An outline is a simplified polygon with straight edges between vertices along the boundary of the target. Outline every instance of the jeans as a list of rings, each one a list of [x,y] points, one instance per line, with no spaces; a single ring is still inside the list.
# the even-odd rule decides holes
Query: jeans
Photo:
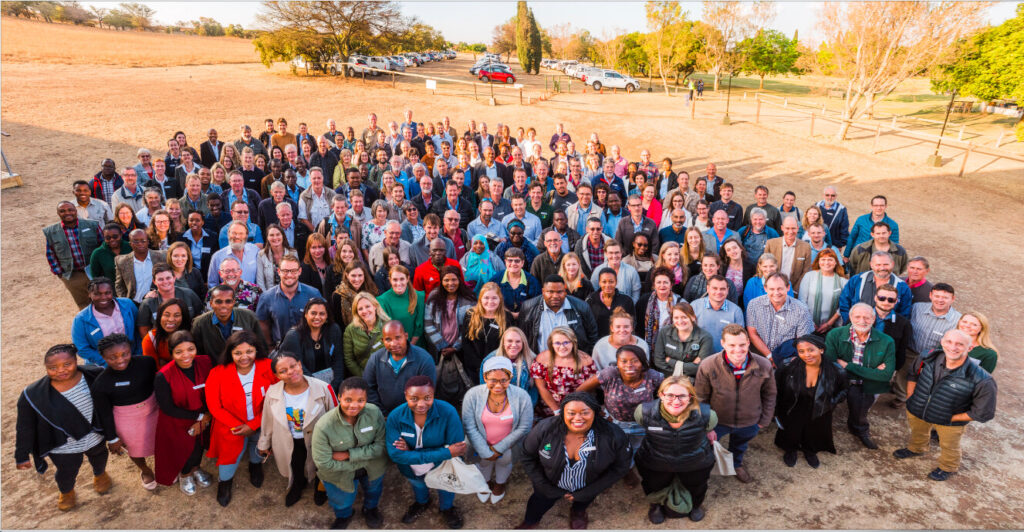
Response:
[[[245,455],[248,448],[249,460],[250,463],[261,463],[263,459],[259,454],[257,448],[260,432],[257,431],[243,440],[243,448],[234,464],[218,466],[219,481],[227,481],[233,479],[244,455]]]
[[[335,518],[347,518],[353,515],[353,506],[358,490],[358,486],[362,487],[364,494],[363,509],[372,509],[378,506],[382,494],[384,477],[383,475],[372,481],[365,476],[353,481],[352,492],[344,491],[336,485],[323,480],[329,503],[335,513]]]
[[[416,503],[425,504],[429,501],[429,494],[430,490],[425,483],[423,476],[415,477],[405,476],[413,490]],[[454,504],[455,493],[437,489],[439,497],[439,509],[442,511],[452,508]]]
[[[720,440],[724,435],[729,435],[729,440],[728,449],[733,455],[734,467],[741,467],[744,454],[747,449],[749,443],[758,433],[760,429],[757,424],[745,427],[731,427],[719,424],[713,429]]]
[[[535,491],[528,500],[524,518],[524,522],[528,524],[534,524],[539,523],[545,513],[553,507],[559,501],[564,497],[548,498],[540,494]],[[575,501],[571,503],[571,512],[574,513],[585,511],[594,499],[585,502]]]
[[[68,493],[74,489],[76,479],[83,461],[83,456],[88,459],[93,471],[94,476],[101,476],[105,471],[109,455],[105,440],[82,453],[65,454],[53,453],[48,454],[56,469],[55,478],[60,493]]]
[[[613,419],[613,423],[619,427],[627,435],[632,454],[630,466],[633,467],[634,463],[633,460],[642,443],[646,433],[644,426],[634,422],[625,421],[621,421]]]
[[[863,390],[863,385],[857,384],[850,384],[847,394],[849,411],[847,424],[851,433],[857,436],[864,436],[869,434],[869,424],[867,418],[868,412],[878,396],[874,394],[866,394]]]

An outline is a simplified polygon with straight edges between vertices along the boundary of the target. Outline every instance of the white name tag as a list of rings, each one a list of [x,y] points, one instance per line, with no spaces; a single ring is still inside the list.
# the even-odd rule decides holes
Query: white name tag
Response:
[[[359,431],[362,433],[368,432],[374,429],[373,425],[362,429]]]
[[[647,427],[647,430],[650,431],[661,431],[664,429],[661,427]]]
[[[513,415],[510,414],[510,415],[503,416],[498,419],[503,420],[501,421],[513,419]]]
[[[101,333],[101,328],[98,327],[93,330],[92,330],[90,334],[93,335],[100,333]]]
[[[88,232],[92,231],[91,230],[90,228],[83,228],[82,231],[83,233]]]
[[[732,323],[728,320],[720,319],[720,323],[728,324]]]
[[[579,449],[579,451],[580,453],[585,452],[595,451],[596,449],[596,447],[590,446],[591,447],[587,447]]]
[[[403,432],[401,432],[400,435],[404,437],[415,438],[415,435],[411,433]]]
[[[802,261],[806,260],[805,259],[805,257],[799,257],[795,260]]]
[[[207,247],[202,247],[201,250],[202,253],[209,253],[211,250],[211,248]]]
[[[497,324],[492,322],[490,325],[491,328],[498,329],[500,330],[500,328]]]
[[[933,329],[932,334],[936,335],[940,335],[940,337],[943,333],[939,331]]]
[[[646,386],[642,386],[634,390],[634,393],[638,393],[645,392],[646,390]]]
[[[131,384],[130,381],[121,381],[115,383],[115,387],[119,387],[128,386]]]
[[[243,328],[239,326],[233,326],[232,329],[234,331],[239,331],[243,330]]]
[[[677,350],[677,347],[674,345],[670,344],[666,344],[665,348],[666,347],[668,349]]]
[[[201,384],[200,384],[193,386],[193,390],[197,390],[200,389],[205,388],[205,383]]]

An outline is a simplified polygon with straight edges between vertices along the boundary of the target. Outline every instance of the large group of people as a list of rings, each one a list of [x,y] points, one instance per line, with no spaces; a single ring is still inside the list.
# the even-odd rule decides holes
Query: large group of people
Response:
[[[243,460],[251,486],[261,487],[269,458],[287,481],[284,505],[295,505],[307,490],[334,511],[333,529],[349,526],[361,490],[363,525],[380,529],[390,518],[379,511],[385,474],[393,462],[413,493],[401,522],[411,525],[432,507],[431,490],[445,527],[463,527],[454,493],[428,487],[428,473],[456,457],[475,465],[488,487],[476,495],[483,505],[502,501],[513,469],[521,465],[533,488],[519,528],[537,528],[546,512],[564,498],[570,506],[568,528],[587,528],[589,505],[619,482],[643,492],[652,524],[675,518],[704,519],[710,473],[718,465],[746,484],[765,472],[749,472],[743,458],[760,432],[772,432],[784,465],[819,467],[819,452],[836,453],[832,417],[845,402],[848,430],[869,451],[878,449],[870,430],[871,408],[884,395],[905,411],[910,437],[895,459],[923,456],[936,433],[941,456],[927,477],[940,482],[958,471],[965,425],[994,418],[996,352],[985,315],[957,307],[953,284],[931,281],[928,259],[908,253],[886,198],[879,194],[853,223],[834,186],[825,187],[822,199],[801,209],[792,191],[775,207],[761,184],[746,207],[712,162],[697,179],[643,150],[635,162],[594,133],[576,139],[559,123],[549,139],[533,129],[471,121],[461,133],[448,120],[416,122],[410,109],[402,122],[382,123],[371,113],[361,134],[328,120],[327,132],[315,138],[305,122],[290,134],[287,119],[267,119],[260,135],[243,125],[237,140],[224,142],[212,128],[197,150],[177,131],[162,159],[140,148],[137,164],[120,167],[106,158],[93,178],[72,183],[72,199],[57,203],[57,222],[44,228],[46,259],[81,311],[72,320],[72,342],[54,345],[43,354],[44,376],[21,392],[14,455],[19,469],[55,467],[60,511],[76,507],[76,478],[85,457],[93,468],[95,492],[109,492],[108,454],[130,456],[145,491],[175,484],[189,497],[216,483],[216,501],[229,506]]]

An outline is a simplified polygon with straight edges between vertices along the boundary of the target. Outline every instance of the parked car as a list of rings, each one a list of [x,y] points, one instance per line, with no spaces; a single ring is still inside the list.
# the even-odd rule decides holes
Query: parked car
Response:
[[[404,59],[400,56],[391,56],[387,57],[388,65],[387,70],[391,71],[404,72],[406,67]]]
[[[349,77],[353,77],[357,74],[367,73],[372,75],[374,72],[365,67],[368,66],[368,59],[364,56],[358,56],[354,55],[349,58],[348,65],[344,65],[346,66]],[[332,63],[331,70],[331,74],[337,74],[342,66],[340,62],[338,63]]]
[[[504,66],[508,69],[508,65],[506,65],[497,60],[495,60],[488,58],[483,59],[479,60],[470,68],[470,72],[472,75],[477,76],[480,70],[485,67],[493,65],[499,65]]]
[[[496,81],[511,84],[516,82],[515,76],[507,65],[501,64],[491,64],[480,69],[478,75],[479,80],[486,82]]]
[[[560,62],[559,67],[564,73],[569,74],[569,69],[577,65],[578,65],[578,61],[574,60],[565,60]]]
[[[603,87],[624,89],[628,92],[632,92],[640,88],[640,81],[636,79],[611,70],[605,70],[600,73],[594,75],[587,79],[587,83],[591,85],[595,90],[599,90]]]

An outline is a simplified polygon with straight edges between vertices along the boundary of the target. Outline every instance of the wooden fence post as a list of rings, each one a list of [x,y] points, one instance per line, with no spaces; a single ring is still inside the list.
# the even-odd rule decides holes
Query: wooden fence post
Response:
[[[392,88],[395,88],[396,84],[396,77],[394,72],[392,72],[391,75],[392,84]]]
[[[964,175],[967,160],[973,149],[973,143],[968,142],[968,146],[963,158],[961,166],[959,172],[958,177],[963,177]]]
[[[477,93],[477,85],[474,81],[473,85],[474,93],[474,100],[478,100]]]
[[[893,115],[891,125],[893,128],[897,127],[897,116],[899,115]]]
[[[690,116],[691,120],[694,119],[695,115],[696,99],[692,99],[690,109],[691,111]]]
[[[519,89],[520,105],[524,104],[523,103],[523,89],[521,88]]]
[[[815,116],[812,111],[812,113],[810,113],[810,136],[813,137],[814,135],[814,130]]]
[[[362,83],[365,84],[366,75],[366,71],[364,68],[361,73],[362,75]]]
[[[762,104],[760,97],[758,97],[757,100],[756,112],[755,117],[755,124],[759,124],[759,120],[761,107],[761,102]]]
[[[822,106],[822,110],[821,112],[822,116],[825,116],[826,114],[826,106],[823,102]]]

